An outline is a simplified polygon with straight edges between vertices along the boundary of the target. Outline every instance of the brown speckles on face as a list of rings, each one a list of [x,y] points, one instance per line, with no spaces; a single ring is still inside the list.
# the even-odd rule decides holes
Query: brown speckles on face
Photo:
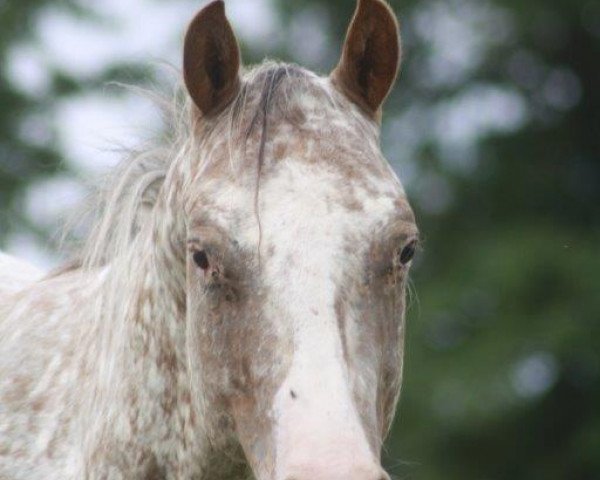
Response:
[[[275,144],[273,148],[273,152],[272,156],[274,161],[280,161],[287,157],[288,151],[288,146],[287,142],[279,142]]]
[[[368,297],[368,311],[371,322],[369,328],[376,333],[375,341],[380,358],[376,404],[380,435],[384,436],[390,426],[399,392],[402,372],[403,339],[405,306],[404,302],[406,281],[408,273],[405,268],[398,265],[395,260],[397,249],[400,248],[402,239],[411,235],[414,229],[401,222],[398,226],[389,228],[381,237],[387,240],[378,239],[372,243],[367,259],[373,266],[370,293]]]
[[[187,207],[189,214],[203,220],[192,224],[192,231],[208,224],[218,232],[217,239],[208,231],[190,235],[215,243],[226,281],[220,288],[206,286],[194,270],[188,271],[188,290],[191,300],[188,321],[197,330],[199,379],[208,401],[235,420],[235,430],[252,464],[268,468],[274,451],[272,425],[269,414],[274,393],[285,375],[293,354],[294,336],[288,316],[274,317],[265,313],[273,303],[271,285],[264,282],[264,272],[274,262],[281,262],[278,271],[287,278],[302,270],[305,259],[293,253],[295,238],[291,235],[288,242],[274,242],[272,228],[284,230],[302,219],[284,210],[277,214],[275,223],[269,225],[270,211],[279,201],[297,209],[305,197],[317,197],[324,211],[309,211],[308,215],[323,215],[336,219],[343,215],[356,220],[345,225],[351,235],[360,231],[343,254],[361,267],[346,270],[335,294],[334,311],[345,366],[356,380],[354,399],[374,453],[378,452],[385,425],[389,421],[398,389],[400,346],[397,333],[402,322],[403,306],[394,303],[404,286],[390,286],[381,273],[382,265],[393,257],[393,248],[379,249],[376,258],[362,258],[382,226],[364,231],[364,222],[371,222],[381,214],[381,224],[389,223],[395,207],[402,216],[409,206],[403,202],[401,188],[380,153],[377,130],[372,121],[359,115],[350,116],[331,101],[331,94],[340,102],[346,101],[309,78],[298,77],[282,78],[268,110],[269,120],[266,132],[259,129],[262,112],[255,115],[261,96],[249,95],[245,110],[240,108],[234,123],[240,127],[226,140],[217,128],[206,140],[207,147],[213,154],[203,176],[202,186]],[[295,177],[299,171],[309,172],[315,183],[298,192]],[[258,239],[251,223],[261,221],[261,265],[257,263]],[[242,238],[242,250],[231,251],[228,237]],[[224,285],[236,292],[234,301],[225,301]],[[220,195],[224,184],[236,186],[227,197]],[[243,144],[232,152],[225,142],[232,139]],[[274,187],[274,177],[290,184],[288,189]],[[325,320],[315,308],[307,310],[315,321]],[[317,227],[335,230],[337,219]],[[265,140],[264,156],[260,156],[261,140]],[[387,244],[394,242],[386,231]],[[277,195],[269,194],[269,188],[277,190]],[[319,190],[326,183],[332,188]],[[246,85],[247,92],[257,87]],[[253,195],[258,188],[258,202]]]
[[[31,401],[30,406],[33,412],[40,412],[43,408],[45,404],[47,401],[47,399],[45,395],[39,395]]]
[[[196,339],[192,353],[197,360],[199,368],[197,382],[202,385],[203,394],[211,407],[227,416],[231,415],[234,421],[235,431],[230,433],[239,437],[248,458],[260,462],[261,468],[267,468],[269,455],[274,453],[272,422],[268,414],[274,393],[286,372],[287,356],[290,350],[289,337],[281,338],[280,332],[263,313],[263,307],[267,293],[260,283],[260,270],[257,263],[257,251],[245,251],[241,246],[232,247],[231,237],[217,227],[207,227],[207,220],[198,225],[191,236],[197,239],[196,248],[201,248],[208,253],[209,263],[219,270],[222,284],[214,284],[214,279],[204,277],[191,260],[188,265],[188,289],[190,297],[189,305],[188,324]],[[273,247],[267,247],[267,256],[272,255]],[[228,301],[226,291],[233,292]]]
[[[351,378],[352,398],[375,455],[393,413],[401,378],[403,282],[394,283],[381,272],[391,249],[368,247],[395,207],[405,225],[414,221],[398,183],[380,154],[377,128],[324,80],[291,66],[285,76],[278,65],[245,77],[240,97],[218,117],[196,124],[195,137],[167,161],[173,163],[160,189],[150,189],[158,197],[149,201],[147,214],[137,216],[133,229],[137,237],[111,268],[103,264],[98,272],[75,268],[55,274],[22,298],[17,323],[37,353],[26,358],[29,367],[11,373],[11,383],[0,369],[0,403],[14,414],[4,432],[0,422],[0,452],[33,464],[34,452],[20,444],[6,442],[15,438],[49,438],[37,454],[46,459],[48,472],[75,451],[84,464],[79,478],[108,476],[109,471],[124,478],[239,479],[248,476],[247,465],[230,461],[242,445],[246,459],[260,478],[273,478],[277,452],[273,401],[291,368],[298,334],[292,316],[319,328],[326,322],[341,340],[344,369]],[[191,262],[189,247],[205,247],[210,256],[211,276]],[[296,406],[310,399],[306,385],[291,385],[282,391],[286,400]],[[312,280],[328,291],[312,290],[311,297],[302,295]],[[295,280],[294,295],[287,297],[279,287]],[[277,88],[271,88],[265,80],[278,77]],[[338,237],[353,238],[346,244],[336,243]],[[307,267],[311,256],[322,260]],[[322,293],[324,300],[307,305]]]
[[[348,197],[344,197],[343,204],[345,208],[349,211],[359,212],[363,211],[363,204],[356,198],[350,195]]]

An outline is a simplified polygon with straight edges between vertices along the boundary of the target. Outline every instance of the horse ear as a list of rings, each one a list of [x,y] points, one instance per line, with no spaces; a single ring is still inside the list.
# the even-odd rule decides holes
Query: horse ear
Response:
[[[217,0],[203,8],[192,21],[186,34],[184,45],[183,74],[186,87],[191,97],[196,105],[205,116],[218,112],[236,96],[240,88],[239,72],[240,68],[240,52],[235,35],[225,14],[225,8],[223,0]]]
[[[395,16],[390,7],[382,0],[358,0],[358,4],[355,14],[348,31],[340,62],[331,74],[331,78],[334,84],[353,101],[375,117],[379,117],[382,105],[395,81],[399,69],[401,50],[398,24]]]

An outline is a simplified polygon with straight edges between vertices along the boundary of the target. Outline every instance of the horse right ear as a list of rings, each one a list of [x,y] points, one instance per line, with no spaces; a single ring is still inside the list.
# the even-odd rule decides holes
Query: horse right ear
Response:
[[[353,19],[348,31],[340,62],[331,75],[333,83],[352,100],[366,111],[377,118],[381,116],[381,107],[395,81],[400,63],[401,49],[399,34],[399,28],[395,15],[385,0],[358,0],[357,8]]]
[[[240,87],[240,51],[235,35],[225,14],[225,8],[223,0],[217,0],[202,9],[192,21],[186,34],[184,46],[183,73],[186,87],[195,104],[204,115],[209,115],[220,112],[238,94]]]

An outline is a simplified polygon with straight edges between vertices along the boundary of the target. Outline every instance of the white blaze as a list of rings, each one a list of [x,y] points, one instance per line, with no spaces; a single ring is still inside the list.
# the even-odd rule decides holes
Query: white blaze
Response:
[[[309,165],[300,163],[286,166],[283,174],[290,177],[266,182],[261,193],[265,206],[261,211],[261,223],[267,244],[275,246],[274,255],[265,265],[266,279],[273,289],[274,312],[279,312],[286,318],[274,319],[292,327],[293,335],[293,360],[289,371],[274,400],[275,440],[277,446],[276,479],[283,479],[289,477],[315,478],[313,468],[318,468],[317,472],[358,472],[369,472],[379,463],[370,448],[352,397],[350,374],[345,361],[341,335],[335,311],[336,287],[342,277],[344,233],[357,230],[356,218],[337,204],[328,204],[325,199],[339,196],[335,189],[336,182],[323,182],[322,174],[317,178]],[[371,218],[381,218],[380,212],[372,212]],[[366,229],[371,228],[366,222],[361,227]],[[376,471],[372,478],[379,478]],[[392,207],[386,204],[384,210]],[[305,471],[307,464],[311,470]]]

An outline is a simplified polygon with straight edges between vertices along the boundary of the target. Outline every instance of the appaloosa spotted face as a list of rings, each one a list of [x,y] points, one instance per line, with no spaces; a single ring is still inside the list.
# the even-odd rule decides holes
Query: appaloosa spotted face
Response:
[[[379,143],[380,108],[395,79],[399,61],[398,27],[391,11],[381,0],[361,0],[349,31],[341,62],[329,78],[322,78],[292,65],[267,64],[241,75],[237,45],[220,1],[207,6],[192,23],[186,38],[184,69],[187,88],[197,107],[198,140],[208,157],[199,159],[186,188],[188,329],[198,392],[208,410],[217,412],[208,430],[227,431],[238,439],[257,478],[277,480],[379,480],[387,477],[379,461],[382,442],[393,417],[401,381],[406,280],[419,235],[402,186],[381,153]]]

